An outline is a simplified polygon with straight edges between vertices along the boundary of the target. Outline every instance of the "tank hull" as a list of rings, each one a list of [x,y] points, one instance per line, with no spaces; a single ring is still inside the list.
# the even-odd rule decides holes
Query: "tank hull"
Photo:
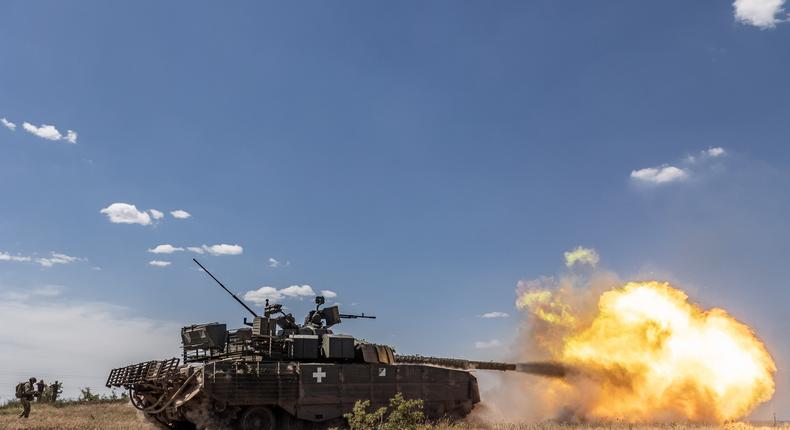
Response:
[[[358,400],[370,400],[372,409],[388,405],[390,399],[397,393],[402,393],[406,398],[423,399],[425,416],[430,419],[449,417],[459,418],[467,415],[480,400],[477,380],[470,372],[420,364],[320,363],[286,362],[268,362],[248,363],[228,361],[206,363],[187,372],[196,375],[184,384],[189,386],[177,393],[162,393],[162,398],[177,397],[167,409],[148,414],[152,420],[176,428],[234,428],[242,430],[254,429],[320,429],[343,424],[343,414],[350,412]],[[262,427],[252,427],[245,423],[245,417],[256,413],[271,414],[271,424],[264,423]],[[178,383],[168,385],[176,388]]]

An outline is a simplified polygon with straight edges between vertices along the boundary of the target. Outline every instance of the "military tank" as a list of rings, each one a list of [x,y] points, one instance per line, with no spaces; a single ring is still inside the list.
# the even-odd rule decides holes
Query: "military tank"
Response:
[[[244,320],[244,327],[228,331],[226,324],[216,323],[190,325],[181,329],[183,357],[140,363],[114,369],[110,372],[106,386],[127,389],[131,403],[150,420],[164,428],[185,429],[285,430],[302,429],[321,429],[344,424],[343,415],[351,410],[357,400],[369,400],[374,408],[385,406],[397,392],[405,397],[423,399],[426,418],[465,417],[480,400],[477,380],[470,370],[516,371],[562,377],[565,371],[561,366],[551,363],[499,363],[417,356],[396,355],[390,346],[363,341],[331,330],[345,319],[373,319],[375,316],[342,314],[337,306],[326,306],[323,296],[315,297],[316,306],[300,325],[280,304],[266,302],[263,315],[258,315],[198,262],[194,261],[252,315],[252,321]]]

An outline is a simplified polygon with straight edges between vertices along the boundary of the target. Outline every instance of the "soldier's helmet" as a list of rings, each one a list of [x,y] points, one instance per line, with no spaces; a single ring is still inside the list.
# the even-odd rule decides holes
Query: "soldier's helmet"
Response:
[[[28,380],[32,383],[34,383],[38,380],[34,377],[32,377]]]

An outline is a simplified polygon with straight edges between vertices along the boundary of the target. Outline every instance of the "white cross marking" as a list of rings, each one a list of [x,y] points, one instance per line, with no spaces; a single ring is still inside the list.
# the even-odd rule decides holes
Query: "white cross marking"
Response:
[[[323,372],[321,367],[318,367],[316,372],[313,372],[312,376],[316,379],[317,383],[322,383],[322,379],[326,377],[328,375],[324,372]]]

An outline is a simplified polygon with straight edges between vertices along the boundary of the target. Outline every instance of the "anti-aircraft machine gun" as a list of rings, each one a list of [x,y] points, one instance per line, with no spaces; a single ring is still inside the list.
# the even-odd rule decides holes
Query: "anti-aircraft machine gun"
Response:
[[[396,393],[423,400],[427,418],[464,417],[480,400],[476,377],[468,370],[509,370],[543,374],[547,376],[562,376],[564,369],[557,367],[553,374],[535,366],[552,366],[551,363],[511,364],[416,356],[398,356],[390,346],[371,343],[346,335],[334,333],[332,329],[346,319],[375,319],[376,316],[341,314],[338,306],[325,306],[325,297],[317,296],[315,310],[311,310],[301,325],[279,304],[266,302],[262,316],[257,314],[198,262],[194,260],[203,270],[252,315],[252,321],[244,320],[244,327],[229,331],[225,324],[215,323],[193,325],[181,328],[183,357],[141,363],[111,370],[106,386],[128,389],[131,403],[150,419],[168,428],[182,429],[226,428],[240,430],[320,429],[343,424],[342,415],[350,411],[357,400],[370,400],[373,407],[385,406]]]

